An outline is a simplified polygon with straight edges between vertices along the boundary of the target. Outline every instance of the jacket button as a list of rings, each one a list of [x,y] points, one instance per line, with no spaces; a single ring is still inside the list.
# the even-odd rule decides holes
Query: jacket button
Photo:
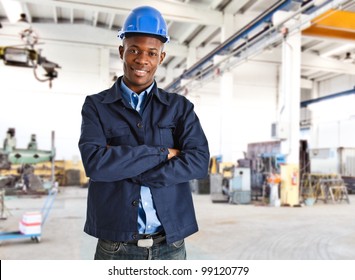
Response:
[[[138,206],[139,202],[138,200],[134,200],[132,203],[133,206]]]
[[[160,148],[161,153],[162,152],[165,152],[167,150],[164,148]]]
[[[140,122],[138,122],[137,125],[138,128],[143,128],[143,124]]]
[[[132,237],[135,241],[138,237],[138,235],[137,234],[133,234]]]

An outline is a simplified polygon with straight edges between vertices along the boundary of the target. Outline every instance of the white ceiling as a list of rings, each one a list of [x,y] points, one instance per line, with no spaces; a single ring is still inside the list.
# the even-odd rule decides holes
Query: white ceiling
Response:
[[[4,4],[11,1],[20,3],[21,10],[26,16],[27,20],[34,30],[40,30],[40,42],[61,42],[109,47],[112,51],[112,58],[118,60],[117,53],[117,46],[119,42],[116,36],[130,10],[140,5],[148,5],[158,8],[166,19],[168,24],[171,41],[167,46],[167,58],[157,74],[157,80],[162,84],[167,85],[189,68],[194,60],[202,58],[221,44],[223,27],[228,16],[232,16],[234,22],[232,34],[238,31],[275,4],[286,1],[266,0],[150,0],[145,1],[133,0],[127,1],[107,0],[103,1],[95,0],[0,0],[0,22],[3,26],[0,30],[0,36],[16,36],[7,30],[11,30],[10,16]],[[355,74],[355,59],[350,64],[343,61],[348,51],[355,58],[355,33],[353,38],[339,38],[308,36],[302,36],[302,78],[319,81],[347,73]],[[259,60],[280,62],[280,49],[276,43],[272,52],[265,52],[258,56]],[[355,0],[344,1],[342,8],[355,13]],[[321,1],[293,1],[293,10],[297,10],[303,5]],[[110,72],[118,72],[114,65]],[[196,55],[191,59],[191,54]],[[172,75],[166,75],[170,71]]]

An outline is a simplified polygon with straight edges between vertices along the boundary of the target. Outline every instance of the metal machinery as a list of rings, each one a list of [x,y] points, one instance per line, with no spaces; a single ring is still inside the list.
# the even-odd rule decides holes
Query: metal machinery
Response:
[[[297,205],[301,202],[307,203],[311,203],[309,197],[313,201],[322,200],[326,202],[330,200],[334,202],[349,201],[348,194],[355,188],[355,148],[315,149],[308,149],[307,141],[301,139],[299,149],[300,157],[300,161],[299,165],[286,164],[284,155],[280,154],[281,141],[275,141],[255,143],[248,144],[248,149],[244,159],[238,159],[238,167],[243,167],[250,168],[251,178],[251,187],[252,197],[257,200],[259,196],[263,199],[271,197],[270,176],[276,175],[281,177],[281,181],[278,187],[278,195],[283,205]]]
[[[331,174],[319,173],[305,173],[302,178],[300,187],[302,191],[300,191],[302,199],[306,205],[311,205],[317,201],[321,200],[325,203],[332,201],[333,203],[338,202],[347,201],[345,202],[350,203],[348,192],[346,185],[340,174],[335,173]]]
[[[297,168],[297,172],[293,171],[295,167],[289,167],[285,167],[285,155],[280,153],[281,147],[281,141],[275,141],[252,143],[248,144],[248,148],[244,159],[240,159],[237,161],[239,167],[245,167],[250,168],[251,184],[251,195],[256,201],[260,196],[262,199],[270,197],[270,187],[268,180],[271,175],[276,175],[281,176],[282,174],[281,168],[283,168],[284,173],[288,174],[286,178],[282,178],[284,182],[291,180],[290,186],[296,186],[295,180],[302,177],[303,173],[308,173],[310,169],[309,157],[308,152],[307,142],[301,139],[300,144],[300,164]],[[278,196],[282,197],[280,188]],[[290,191],[290,189],[286,188],[284,190]],[[295,178],[295,172],[296,174],[297,178]],[[298,182],[297,184],[297,191],[298,189]],[[294,187],[290,188],[294,190]],[[291,171],[288,170],[291,168]]]
[[[281,141],[272,141],[266,142],[252,143],[248,144],[248,150],[246,154],[244,159],[239,159],[237,164],[241,167],[250,167],[251,185],[251,194],[253,198],[258,199],[258,197],[268,197],[270,191],[267,183],[267,179],[270,174],[280,174],[280,164],[285,162],[285,157],[280,154],[280,149]]]
[[[215,156],[210,159],[209,173],[210,191],[212,202],[227,202],[228,200],[228,192],[227,194],[223,185],[224,177],[224,176],[220,171],[220,165],[222,161],[222,157],[220,156]]]
[[[232,163],[225,163],[219,162],[214,172],[210,172],[210,191],[212,202],[228,202],[230,199],[230,180],[233,178],[234,174],[234,164]]]
[[[300,156],[300,162],[299,166],[286,164],[284,155],[280,153],[281,147],[281,141],[273,141],[253,143],[248,144],[248,148],[243,159],[238,159],[236,164],[232,163],[222,163],[219,157],[212,157],[210,167],[210,188],[211,198],[213,202],[229,202],[239,204],[244,204],[248,203],[252,200],[257,200],[260,198],[263,200],[271,200],[276,197],[276,204],[280,203],[284,205],[294,205],[299,204],[299,189],[301,178],[310,172],[309,152],[308,151],[307,141],[301,139],[299,148]],[[273,176],[278,178],[276,185],[270,183]]]
[[[9,66],[24,67],[32,68],[34,76],[38,81],[43,82],[49,82],[49,86],[51,89],[53,79],[57,78],[58,74],[57,69],[61,67],[57,63],[50,61],[45,57],[41,55],[41,51],[34,48],[38,43],[38,36],[34,30],[30,27],[25,29],[20,32],[20,37],[24,43],[23,45],[7,46],[0,46],[0,60],[3,60],[5,65]],[[37,72],[39,67],[38,66],[42,67],[45,73],[44,78],[40,77]],[[28,22],[25,14],[21,14],[21,22]]]
[[[355,193],[355,148],[345,147],[338,147],[336,148],[314,148],[310,150],[310,162],[312,174],[321,174],[325,175],[330,174],[338,174],[340,178],[344,181],[344,185],[346,186],[349,193]]]
[[[54,160],[55,156],[54,139],[54,132],[52,132],[52,146],[51,150],[39,150],[37,147],[36,137],[35,134],[32,134],[27,149],[20,149],[16,147],[15,128],[9,128],[5,139],[3,145],[3,149],[0,148],[0,170],[2,170],[3,175],[0,175],[0,188],[8,189],[14,188],[17,183],[21,180],[26,180],[26,176],[33,172],[33,165],[39,163],[48,162],[52,162],[51,179],[51,183],[53,186],[54,180]],[[11,165],[17,165],[21,166],[18,170],[21,176],[14,176],[11,172]]]
[[[236,204],[247,204],[251,202],[251,179],[250,168],[240,167],[234,167],[233,177],[230,181],[230,186],[229,190],[230,198],[230,202]]]
[[[245,204],[250,203],[251,199],[251,190],[250,186],[251,181],[250,174],[250,168],[240,167],[237,166],[233,163],[224,163],[217,159],[214,156],[211,160],[210,173],[210,188],[211,198],[212,202],[228,202],[236,204]]]

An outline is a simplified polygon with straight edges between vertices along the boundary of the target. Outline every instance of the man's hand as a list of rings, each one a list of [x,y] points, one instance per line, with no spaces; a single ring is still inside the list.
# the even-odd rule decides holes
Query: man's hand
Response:
[[[169,160],[174,157],[179,155],[180,154],[180,150],[171,148],[168,149],[169,152],[168,156],[168,160]]]

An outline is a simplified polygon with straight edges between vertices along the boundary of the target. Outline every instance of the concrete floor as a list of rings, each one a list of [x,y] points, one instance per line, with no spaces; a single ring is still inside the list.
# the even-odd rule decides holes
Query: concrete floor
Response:
[[[355,260],[355,195],[350,195],[350,205],[345,202],[337,204],[319,202],[312,207],[272,207],[253,204],[247,205],[238,205],[222,203],[212,203],[209,195],[202,195],[194,194],[195,205],[200,231],[186,239],[188,259],[199,260],[231,260],[235,259],[246,260]],[[0,260],[22,260],[26,259],[41,260],[89,260],[93,258],[96,243],[96,239],[85,234],[82,230],[85,218],[87,189],[76,187],[63,187],[58,194],[42,230],[41,239],[38,244],[28,239],[22,239],[0,240]],[[7,196],[5,202],[10,213],[6,220],[0,220],[0,231],[16,231],[23,212],[41,210],[47,196]]]

